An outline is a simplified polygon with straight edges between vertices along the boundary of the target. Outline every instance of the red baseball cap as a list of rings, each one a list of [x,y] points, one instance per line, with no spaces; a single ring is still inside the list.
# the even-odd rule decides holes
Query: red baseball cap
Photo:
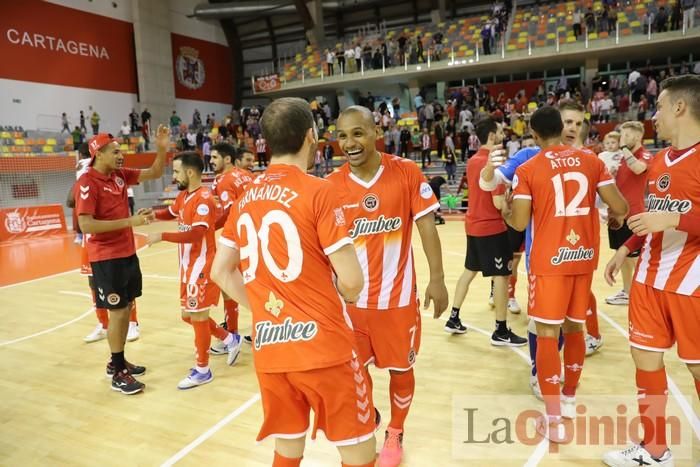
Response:
[[[113,142],[118,142],[118,140],[111,135],[106,133],[99,133],[91,138],[88,143],[89,151],[92,160],[94,160],[96,153],[105,146]]]

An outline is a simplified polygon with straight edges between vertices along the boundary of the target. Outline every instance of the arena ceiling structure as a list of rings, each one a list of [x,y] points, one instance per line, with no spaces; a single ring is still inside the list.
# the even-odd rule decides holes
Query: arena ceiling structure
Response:
[[[389,29],[408,26],[438,20],[447,20],[467,15],[489,11],[494,2],[487,0],[317,0],[309,2],[302,0],[287,1],[279,0],[253,0],[237,1],[212,0],[196,5],[191,16],[204,21],[220,21],[233,55],[235,90],[234,105],[239,106],[244,98],[248,102],[253,98],[251,76],[277,71],[281,64],[298,53],[303,53],[307,44],[314,43],[322,47],[331,46],[342,40],[349,40],[363,32],[375,33],[381,27]]]

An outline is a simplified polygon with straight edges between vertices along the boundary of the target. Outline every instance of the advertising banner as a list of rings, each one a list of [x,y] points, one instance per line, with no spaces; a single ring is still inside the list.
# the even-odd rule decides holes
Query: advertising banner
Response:
[[[9,241],[21,238],[41,237],[61,233],[65,233],[67,231],[63,208],[60,204],[50,205],[0,209],[0,242]]]

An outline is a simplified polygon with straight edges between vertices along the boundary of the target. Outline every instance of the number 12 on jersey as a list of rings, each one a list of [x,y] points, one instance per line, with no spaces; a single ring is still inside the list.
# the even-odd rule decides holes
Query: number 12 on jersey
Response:
[[[557,174],[550,178],[554,187],[555,199],[555,217],[566,217],[583,216],[588,215],[590,211],[590,207],[581,207],[580,205],[584,200],[588,191],[588,179],[582,172],[566,172],[563,174]],[[578,190],[570,202],[566,204],[564,187],[567,182],[576,182],[578,185]]]

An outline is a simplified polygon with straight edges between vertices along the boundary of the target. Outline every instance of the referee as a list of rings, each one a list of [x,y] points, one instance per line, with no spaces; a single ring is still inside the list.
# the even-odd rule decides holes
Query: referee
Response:
[[[132,227],[147,224],[155,218],[151,209],[139,209],[135,215],[130,216],[127,194],[128,186],[159,178],[163,175],[170,134],[169,127],[160,125],[156,137],[157,155],[151,167],[144,170],[123,168],[124,156],[121,151],[119,141],[111,135],[102,133],[96,135],[89,140],[90,167],[78,180],[75,193],[77,214],[82,232],[91,236],[87,244],[97,294],[96,307],[110,310],[110,317],[107,335],[112,357],[107,366],[107,375],[112,377],[111,388],[124,394],[134,394],[142,391],[145,385],[134,378],[145,373],[145,367],[130,364],[125,360],[124,349],[128,328],[129,314],[133,300],[141,295],[142,278],[134,240]]]

